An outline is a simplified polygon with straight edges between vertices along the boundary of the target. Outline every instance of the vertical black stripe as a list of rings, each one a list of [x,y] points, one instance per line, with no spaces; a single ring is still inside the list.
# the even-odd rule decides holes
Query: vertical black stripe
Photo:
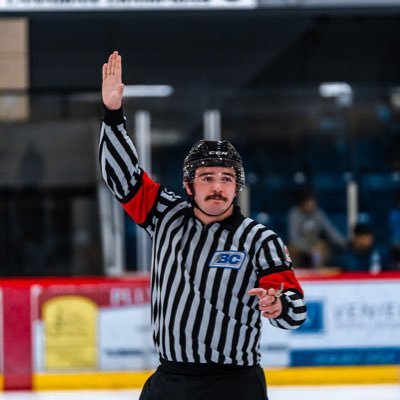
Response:
[[[105,170],[107,174],[107,183],[109,187],[113,190],[114,190],[113,186],[114,187],[113,183],[114,183],[119,195],[124,197],[124,191],[122,187],[118,177],[111,165],[107,162],[106,161]]]
[[[286,258],[282,248],[279,242],[277,237],[275,236],[272,240],[276,248],[277,252],[278,255],[283,265],[284,263],[285,265]]]
[[[267,262],[269,267],[273,267],[275,264],[272,258],[269,247],[267,241],[261,249],[260,250],[260,254],[262,250],[263,251]]]

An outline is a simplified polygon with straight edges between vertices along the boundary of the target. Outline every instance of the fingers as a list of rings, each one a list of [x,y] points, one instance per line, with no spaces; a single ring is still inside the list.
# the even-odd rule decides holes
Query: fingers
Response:
[[[117,56],[115,60],[115,65],[114,74],[118,76],[119,77],[121,77],[122,73],[122,60],[120,54],[119,56],[117,52]]]
[[[262,299],[260,299],[259,304],[259,309],[261,312],[263,317],[271,319],[276,318],[281,314],[282,310],[282,305],[281,300],[273,296],[266,296]]]
[[[115,75],[115,69],[116,57],[115,53],[116,53],[115,51],[112,55],[111,62],[110,61],[111,71],[111,75]]]
[[[118,53],[118,51],[114,51],[109,57],[107,63],[103,65],[103,81],[107,76],[112,76],[116,74],[121,74],[122,67],[121,66],[121,57]]]
[[[259,299],[260,310],[261,308],[262,307],[268,307],[273,305],[277,302],[277,298],[275,296],[268,294],[267,295]]]
[[[106,69],[106,77],[107,77],[111,75],[111,66],[113,54],[111,54],[108,59],[108,61],[106,65],[107,66]]]
[[[250,290],[249,289],[248,294],[251,296],[257,296],[259,299],[264,298],[267,296],[273,297],[273,299],[276,299],[274,295],[275,293],[275,289],[271,288],[268,289],[268,290],[261,288],[254,288]]]
[[[254,288],[250,290],[249,289],[248,294],[252,296],[258,296],[259,300],[258,305],[259,305],[259,309],[262,314],[262,316],[270,319],[277,318],[281,314],[282,310],[282,304],[280,299],[275,296],[275,289],[271,288],[267,290],[262,288]]]
[[[281,313],[281,311],[280,309],[276,309],[278,310],[262,312],[262,314],[261,314],[264,318],[271,319],[275,319],[279,317]]]
[[[262,288],[254,288],[250,290],[249,289],[248,294],[251,296],[258,296],[259,299],[266,296],[267,292],[267,290]]]
[[[267,311],[271,309],[271,307],[275,309],[276,308],[272,306],[275,306],[277,303],[277,299],[274,297],[268,296],[263,297],[265,298],[260,299],[259,304],[259,309],[262,311]]]

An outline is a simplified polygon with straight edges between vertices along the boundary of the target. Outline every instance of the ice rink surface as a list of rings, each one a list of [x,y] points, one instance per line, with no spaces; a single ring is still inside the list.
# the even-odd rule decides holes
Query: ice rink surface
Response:
[[[313,387],[309,386],[293,387],[269,387],[269,400],[289,400],[293,399],[300,400],[400,400],[400,385],[367,385],[347,386],[323,386]],[[116,391],[57,391],[35,392],[9,392],[0,394],[0,400],[138,400],[140,391],[132,390],[118,390]]]

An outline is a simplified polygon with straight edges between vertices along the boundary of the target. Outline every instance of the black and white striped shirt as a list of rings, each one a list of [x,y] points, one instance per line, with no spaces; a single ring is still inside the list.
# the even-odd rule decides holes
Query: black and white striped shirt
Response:
[[[194,215],[192,207],[188,202],[154,182],[139,166],[135,147],[127,134],[122,110],[106,112],[101,132],[99,151],[102,174],[108,185],[130,216],[147,231],[153,241],[151,278],[152,300],[152,322],[154,343],[161,358],[172,362],[211,363],[238,365],[255,365],[260,361],[259,344],[261,329],[261,319],[257,298],[247,295],[248,290],[265,282],[285,282],[285,288],[282,300],[284,310],[279,317],[270,321],[272,325],[285,329],[296,329],[305,321],[306,309],[301,288],[293,272],[290,257],[281,239],[271,230],[249,218],[245,218],[236,206],[233,214],[224,220],[204,226]]]

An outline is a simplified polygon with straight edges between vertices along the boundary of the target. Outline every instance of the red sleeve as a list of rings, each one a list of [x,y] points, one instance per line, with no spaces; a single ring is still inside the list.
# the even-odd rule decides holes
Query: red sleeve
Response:
[[[281,284],[283,281],[284,285],[283,290],[294,289],[304,295],[303,291],[292,269],[282,271],[273,273],[263,276],[259,280],[259,284],[258,286],[264,289],[275,288],[273,289],[277,290],[281,288]]]
[[[126,203],[122,204],[124,209],[131,217],[136,223],[140,224],[144,223],[150,211],[153,207],[159,191],[160,185],[152,180],[148,175],[144,172],[142,176],[142,181],[139,189],[132,199]]]

